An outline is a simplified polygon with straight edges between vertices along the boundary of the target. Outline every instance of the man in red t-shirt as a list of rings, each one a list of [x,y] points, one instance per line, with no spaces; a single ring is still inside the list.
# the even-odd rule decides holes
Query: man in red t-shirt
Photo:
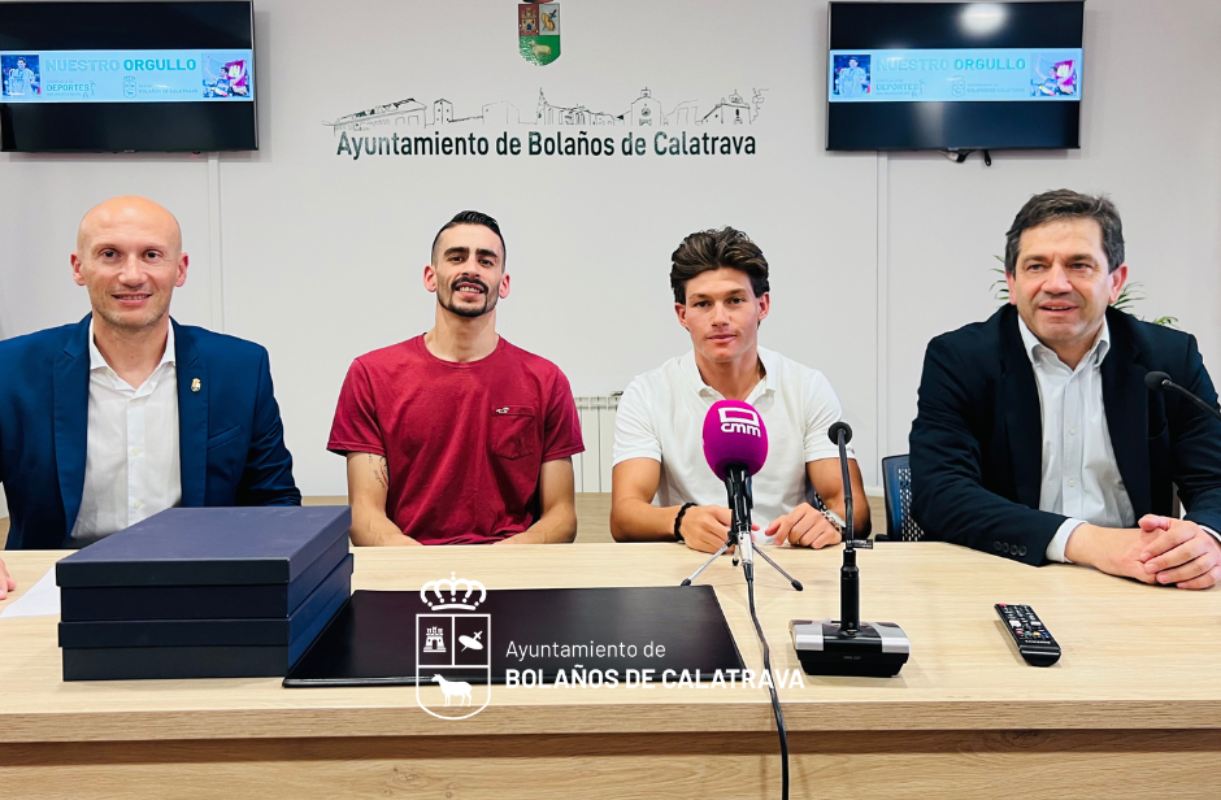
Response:
[[[441,228],[433,242],[430,264],[424,267],[424,287],[437,295],[435,325],[426,334],[362,355],[351,364],[340,394],[327,449],[346,456],[353,543],[361,545],[570,542],[576,530],[572,455],[584,450],[576,408],[567,379],[556,365],[510,344],[495,332],[496,303],[509,295],[504,242],[496,219],[475,211],[463,211]]]

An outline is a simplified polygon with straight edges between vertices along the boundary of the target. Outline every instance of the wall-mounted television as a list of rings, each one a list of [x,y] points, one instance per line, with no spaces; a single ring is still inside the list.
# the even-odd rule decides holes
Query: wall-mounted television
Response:
[[[1083,2],[1035,0],[1030,2],[968,3],[914,2],[830,2],[827,71],[827,150],[942,150],[1078,148],[1083,72],[1082,56]]]
[[[207,151],[258,149],[252,2],[0,2],[0,150],[26,152]]]

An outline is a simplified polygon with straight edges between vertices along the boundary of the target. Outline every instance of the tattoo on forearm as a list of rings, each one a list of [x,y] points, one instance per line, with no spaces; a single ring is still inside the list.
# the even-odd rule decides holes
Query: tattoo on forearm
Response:
[[[388,489],[388,483],[389,479],[388,470],[388,463],[386,457],[369,454],[368,458],[373,469],[375,477],[383,487]]]

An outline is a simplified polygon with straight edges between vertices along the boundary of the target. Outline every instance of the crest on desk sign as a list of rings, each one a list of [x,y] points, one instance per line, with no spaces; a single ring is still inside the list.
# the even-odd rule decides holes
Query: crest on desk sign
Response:
[[[477,612],[488,596],[482,582],[458,577],[452,573],[450,577],[428,582],[420,589],[420,598],[430,611],[418,613],[415,620],[416,701],[424,711],[439,719],[460,720],[474,716],[487,707],[491,698],[491,671],[492,635],[490,614]]]
[[[560,15],[558,2],[528,2],[519,4],[517,21],[519,50],[522,57],[531,63],[544,67],[560,57]]]

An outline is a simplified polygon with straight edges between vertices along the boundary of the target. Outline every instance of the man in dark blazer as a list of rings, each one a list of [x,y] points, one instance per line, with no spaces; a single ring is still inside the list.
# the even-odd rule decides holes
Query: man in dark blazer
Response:
[[[79,547],[171,506],[300,505],[264,348],[254,343],[171,321],[168,312],[173,289],[184,284],[188,264],[176,218],[144,197],[118,197],[105,202],[85,214],[72,260],[74,281],[88,289],[93,311],[79,322],[0,341],[0,473],[11,516],[8,550]],[[13,586],[0,561],[0,598]]]
[[[1060,190],[1036,196],[1023,207],[1007,235],[1005,264],[1010,303],[986,320],[937,337],[928,345],[910,442],[913,516],[928,535],[1038,566],[1051,560],[1081,563],[1115,575],[1191,589],[1210,588],[1221,576],[1221,422],[1176,393],[1146,389],[1145,376],[1159,370],[1215,408],[1218,398],[1192,335],[1137,320],[1108,306],[1117,298],[1127,277],[1119,215],[1108,200]],[[1171,517],[1175,485],[1187,511],[1186,519]]]

